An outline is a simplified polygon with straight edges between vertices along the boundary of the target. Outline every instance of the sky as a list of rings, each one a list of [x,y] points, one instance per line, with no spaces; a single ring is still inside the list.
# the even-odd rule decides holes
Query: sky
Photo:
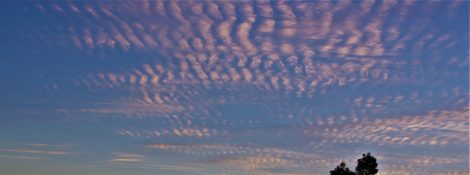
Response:
[[[11,175],[257,175],[326,175],[343,160],[352,170],[363,153],[370,152],[378,161],[379,175],[401,175],[405,174],[466,175],[469,171],[469,1],[235,1],[6,1],[0,2],[0,141],[0,174]]]

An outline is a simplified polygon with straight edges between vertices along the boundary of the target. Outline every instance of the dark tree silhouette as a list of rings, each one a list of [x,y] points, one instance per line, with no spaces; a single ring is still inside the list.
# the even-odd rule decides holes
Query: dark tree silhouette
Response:
[[[355,173],[348,169],[350,168],[346,167],[346,163],[344,162],[341,163],[341,164],[337,166],[334,170],[330,171],[330,175],[355,175]]]
[[[356,175],[374,175],[378,173],[378,169],[377,168],[378,164],[376,159],[368,153],[362,155],[362,158],[357,160],[357,165],[355,171],[356,169]]]
[[[367,154],[363,154],[361,159],[358,159],[357,162],[358,162],[356,167],[355,172],[353,172],[347,167],[345,162],[343,162],[333,170],[331,172],[330,170],[330,175],[374,175],[378,173],[378,169],[377,168],[378,164],[376,159],[368,153]]]

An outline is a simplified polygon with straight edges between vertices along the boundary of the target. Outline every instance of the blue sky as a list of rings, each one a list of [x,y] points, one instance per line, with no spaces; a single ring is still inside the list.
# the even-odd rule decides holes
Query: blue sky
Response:
[[[112,2],[82,1],[58,2],[54,1],[16,2],[1,2],[0,54],[0,174],[19,175],[39,174],[102,175],[192,174],[203,175],[313,175],[326,174],[343,160],[353,169],[362,152],[370,152],[379,160],[379,174],[468,174],[469,168],[469,1],[169,1],[120,1]]]

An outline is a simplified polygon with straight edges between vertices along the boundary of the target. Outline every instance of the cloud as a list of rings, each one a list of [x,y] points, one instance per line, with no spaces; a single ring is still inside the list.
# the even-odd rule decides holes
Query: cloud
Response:
[[[54,50],[63,49],[84,57],[84,61],[71,56],[70,63],[85,62],[72,69],[58,81],[44,86],[49,89],[60,87],[60,92],[69,92],[67,87],[84,94],[82,105],[67,105],[57,110],[60,114],[90,118],[97,122],[107,122],[114,119],[108,131],[125,139],[134,139],[140,141],[160,141],[167,144],[146,144],[145,148],[192,155],[196,158],[207,158],[212,165],[224,165],[236,170],[236,174],[247,174],[248,169],[260,174],[282,174],[269,169],[280,168],[293,169],[318,168],[322,171],[341,160],[322,158],[336,153],[319,154],[343,146],[354,146],[364,142],[374,148],[422,148],[447,150],[454,146],[460,148],[468,142],[467,108],[458,108],[468,102],[467,86],[464,81],[468,59],[459,48],[466,45],[468,33],[461,24],[469,23],[458,17],[467,2],[369,1],[314,2],[286,1],[271,2],[161,1],[138,2],[96,3],[91,2],[35,3],[31,7],[38,13],[37,25],[30,29],[17,25],[14,29],[32,43],[51,42]],[[462,164],[462,160],[443,157],[412,155],[407,163],[415,165],[441,166]],[[0,149],[0,152],[53,155],[67,155],[66,151],[52,151],[37,145],[32,149]],[[142,155],[117,153],[108,161],[119,163],[132,162],[144,164]],[[413,169],[398,163],[384,172],[392,174],[412,174]],[[144,165],[149,168],[193,170],[194,166],[180,166],[176,164]],[[58,31],[54,34],[43,32],[51,28]],[[437,15],[430,19],[428,13]]]
[[[115,163],[136,163],[143,162],[146,156],[138,154],[120,153],[115,153],[114,155],[113,153],[113,158],[109,160],[110,162]]]
[[[119,135],[135,137],[139,138],[143,138],[174,137],[192,137],[199,138],[210,137],[214,137],[218,136],[220,131],[215,130],[217,129],[199,128],[182,127],[178,128],[173,128],[158,130],[146,130],[142,131],[126,130],[119,130],[115,132]]]
[[[67,155],[71,154],[70,152],[60,151],[48,150],[30,149],[16,149],[0,148],[0,152],[17,153],[25,153],[36,154],[53,155]]]
[[[0,159],[19,159],[34,160],[43,160],[46,159],[41,157],[27,156],[14,156],[4,155],[0,155]]]
[[[468,138],[466,137],[468,130],[468,123],[466,123],[468,111],[468,109],[462,109],[464,110],[448,111],[430,111],[428,114],[419,116],[406,116],[398,118],[377,119],[370,121],[364,121],[357,123],[346,125],[342,127],[319,129],[314,131],[306,130],[305,133],[308,134],[319,135],[334,143],[339,142],[358,142],[362,140],[383,145],[395,144],[400,145],[408,144],[413,145],[427,145],[432,146],[452,144],[460,144],[468,142]]]

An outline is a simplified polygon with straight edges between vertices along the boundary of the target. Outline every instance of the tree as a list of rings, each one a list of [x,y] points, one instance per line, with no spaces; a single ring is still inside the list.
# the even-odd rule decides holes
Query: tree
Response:
[[[346,167],[346,163],[344,162],[343,162],[338,166],[334,169],[335,170],[330,171],[330,175],[355,175],[355,173],[348,169],[350,168]]]
[[[343,162],[333,170],[331,172],[330,170],[330,175],[376,175],[378,172],[377,165],[378,167],[377,159],[376,161],[375,157],[371,156],[370,153],[362,154],[362,158],[357,160],[357,165],[354,173],[347,167],[345,162]]]
[[[374,175],[378,173],[378,169],[377,168],[378,164],[376,159],[368,153],[362,155],[362,158],[357,160],[357,165],[355,171],[356,169],[356,175]]]

